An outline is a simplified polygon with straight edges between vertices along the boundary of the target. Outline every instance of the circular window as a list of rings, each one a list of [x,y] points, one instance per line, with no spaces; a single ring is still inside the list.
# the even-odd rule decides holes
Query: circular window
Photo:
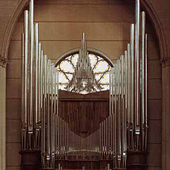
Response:
[[[108,90],[109,88],[109,73],[112,66],[112,64],[104,57],[98,54],[95,53],[97,52],[88,51],[88,56],[90,60],[91,67],[93,70],[95,81],[97,82],[97,86],[94,86],[92,90],[90,92],[95,92]],[[68,90],[68,85],[73,78],[77,63],[79,56],[79,52],[77,51],[66,56],[61,59],[56,66],[56,67],[59,72],[59,89],[73,92],[77,92],[73,90],[75,89],[73,88],[72,88]],[[80,90],[79,93],[84,94],[90,93],[88,92],[86,88]]]

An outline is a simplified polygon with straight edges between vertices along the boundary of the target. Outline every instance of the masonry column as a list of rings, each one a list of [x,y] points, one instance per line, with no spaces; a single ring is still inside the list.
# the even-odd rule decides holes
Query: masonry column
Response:
[[[0,56],[0,169],[2,170],[6,170],[6,63],[7,63],[5,59]]]
[[[163,96],[162,105],[162,170],[169,170],[170,168],[170,58],[166,58],[162,63],[162,87],[163,91],[162,92]]]

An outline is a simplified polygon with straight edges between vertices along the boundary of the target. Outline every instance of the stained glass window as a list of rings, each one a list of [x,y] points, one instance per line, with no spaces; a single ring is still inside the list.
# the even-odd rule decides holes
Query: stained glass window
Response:
[[[111,65],[104,57],[100,55],[90,51],[88,51],[88,55],[90,60],[91,66],[93,70],[95,77],[96,80],[98,84],[101,88],[94,88],[94,92],[109,90],[109,72],[112,66]],[[71,80],[72,80],[73,76],[75,70],[79,55],[79,54],[78,50],[77,52],[71,54],[66,56],[65,58],[58,63],[56,67],[59,72],[59,89],[63,90],[67,90],[67,88],[66,88]],[[86,91],[81,91],[80,93],[85,94],[89,93]]]

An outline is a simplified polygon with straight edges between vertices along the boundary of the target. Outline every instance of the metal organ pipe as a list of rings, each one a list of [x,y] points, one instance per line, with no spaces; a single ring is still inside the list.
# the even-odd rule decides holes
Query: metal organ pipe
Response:
[[[27,121],[28,115],[28,13],[27,9],[24,13],[24,37],[25,35],[24,39],[25,39],[24,43],[25,49],[24,47],[25,53],[24,52],[25,62],[25,71],[24,69],[25,75],[25,83],[24,88],[25,86],[24,93],[24,99],[25,97],[24,104],[25,107],[24,112],[24,123],[27,127],[28,123]]]
[[[34,4],[33,6],[34,1],[32,0],[30,1],[29,18],[29,30],[30,46],[30,69],[29,90],[29,101],[30,99],[29,108],[29,117],[28,115],[29,121],[29,125],[28,129],[30,136],[29,134],[30,138],[29,136],[30,143],[30,147],[32,147],[32,141],[31,137],[32,139],[33,129],[33,73],[34,57],[34,17],[33,19],[34,13]]]
[[[139,113],[140,108],[139,107],[140,99],[139,95],[140,91],[139,92],[140,88],[139,89],[140,81],[139,73],[140,69],[140,60],[139,56],[140,58],[139,51],[140,53],[139,44],[140,26],[140,1],[138,0],[136,0],[136,16],[135,33],[135,55],[136,71],[136,78],[135,76],[136,82],[136,111],[135,109],[136,115],[136,122],[135,126],[136,124],[135,130],[137,131],[134,133],[138,134],[140,133],[140,129],[139,128],[140,124],[140,120],[139,116],[140,112]]]
[[[148,85],[147,80],[148,82],[147,76],[148,78],[147,74],[148,68],[148,62],[147,64],[148,60],[147,62],[148,56],[148,51],[147,53],[148,45],[148,36],[149,35],[145,34],[145,102],[144,100],[145,104],[145,123],[144,121],[145,127],[145,139],[144,143],[145,141],[145,146],[144,151],[147,151],[148,135],[148,109],[147,111],[148,106],[147,102],[148,98],[148,91],[147,93],[148,87],[147,87]]]

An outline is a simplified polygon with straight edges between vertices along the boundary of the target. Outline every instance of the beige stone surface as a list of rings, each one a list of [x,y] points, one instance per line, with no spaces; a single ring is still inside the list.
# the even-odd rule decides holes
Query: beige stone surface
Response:
[[[159,49],[158,45],[156,41],[149,41],[148,44],[148,60],[159,60],[160,56],[159,57],[160,53],[159,55]]]
[[[148,77],[151,78],[161,78],[162,73],[161,72],[161,64],[159,60],[151,60],[153,61],[149,61],[148,64]]]
[[[161,79],[150,79],[148,82],[148,99],[162,99],[162,92]]]
[[[7,104],[6,102],[7,108],[7,119],[16,119],[21,120],[21,100],[19,99],[7,99]]]
[[[130,23],[134,22],[134,9],[135,9],[132,5],[129,9],[129,7],[125,7],[121,5],[98,5],[94,4],[96,5],[35,5],[35,10],[36,8],[35,15],[35,21],[38,22],[42,22],[46,21],[49,22],[53,21],[66,22],[130,22]],[[43,10],[44,11],[46,12],[44,14]]]
[[[7,170],[21,170],[21,167],[19,166],[15,166],[17,167],[7,167]]]
[[[43,0],[37,0],[36,3],[37,4],[68,4],[66,5],[71,4],[85,4],[83,5],[88,4],[101,4],[99,5],[104,4],[121,4],[122,0],[113,0],[115,1],[111,0],[80,0],[82,1],[78,0],[71,0],[73,1],[67,0],[47,0],[49,1]]]
[[[16,118],[14,119],[7,119],[7,130],[8,128],[7,133],[7,143],[9,142],[18,143],[16,142],[20,143],[20,138],[21,140],[20,133],[21,133],[20,126],[21,128],[20,123],[21,125],[20,119],[16,120]]]
[[[11,60],[16,59],[21,59],[21,41],[11,41],[10,44],[8,56],[9,58],[7,59]]]
[[[148,103],[148,116],[149,120],[161,120],[162,118],[162,101],[160,100],[149,100]]]
[[[160,167],[148,167],[148,170],[162,170],[162,168]]]
[[[7,79],[7,99],[11,99],[15,98],[16,99],[21,98],[21,79]]]
[[[0,22],[1,20],[0,25],[0,54],[1,56],[2,45],[6,29],[7,29],[7,26],[9,21],[12,16],[12,14],[18,2],[18,0],[1,0],[0,3]]]
[[[161,144],[149,144],[148,148],[149,147],[148,163],[149,165],[147,166],[157,167],[161,167],[161,157],[162,151],[161,153],[162,147],[161,149]]]
[[[9,60],[7,68],[7,78],[21,78],[21,60]]]
[[[70,40],[74,41],[76,40],[80,40],[82,36],[82,33],[85,32],[86,34],[86,39],[89,40],[98,40],[102,41],[119,40],[129,40],[130,28],[130,23],[116,23],[118,22],[112,23],[69,23],[63,22],[65,23],[47,22],[42,22],[44,23],[39,23],[39,33],[40,41],[49,40],[53,41],[55,40],[66,41]],[[23,23],[19,22],[16,25],[15,30],[13,34],[12,40],[20,40],[21,38],[21,34],[23,31]]]
[[[7,159],[8,157],[7,162],[7,166],[18,166],[20,165],[21,157],[19,153],[21,148],[21,147],[20,143],[7,143]]]
[[[149,123],[149,138],[148,140],[150,144],[161,144],[162,138],[162,127],[161,129],[162,124],[161,120],[149,120],[148,125]]]

